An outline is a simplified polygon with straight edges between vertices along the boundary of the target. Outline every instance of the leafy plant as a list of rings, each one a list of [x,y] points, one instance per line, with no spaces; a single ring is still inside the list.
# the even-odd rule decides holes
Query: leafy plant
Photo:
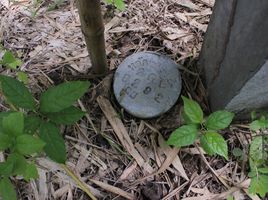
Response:
[[[227,143],[224,139],[218,132],[218,131],[228,127],[233,120],[234,114],[230,112],[226,111],[218,111],[214,112],[205,118],[202,110],[198,103],[183,96],[182,98],[184,103],[183,115],[186,125],[184,125],[172,132],[168,140],[167,139],[167,144],[172,145],[176,147],[181,147],[190,145],[194,143],[199,138],[201,146],[209,155],[213,155],[217,154],[224,157],[226,159],[228,159],[228,152]]]
[[[118,10],[123,11],[125,8],[125,4],[123,0],[106,0],[107,3],[110,4],[114,5]]]
[[[267,188],[268,182],[268,149],[267,145],[268,141],[268,136],[264,134],[263,133],[264,130],[268,128],[268,119],[266,119],[263,115],[260,119],[253,121],[250,125],[250,129],[256,132],[258,131],[261,135],[256,135],[251,142],[250,146],[249,155],[249,159],[250,171],[248,175],[251,179],[249,190],[249,192],[254,194],[258,194],[262,197],[264,197],[268,191],[268,186]]]
[[[54,2],[50,3],[49,7],[48,7],[47,11],[51,11],[54,10],[64,3],[64,0],[54,0]]]
[[[24,72],[19,70],[19,69],[23,63],[22,60],[19,59],[15,57],[13,53],[11,51],[2,49],[2,50],[4,53],[2,57],[2,59],[0,59],[0,65],[2,65],[9,69],[13,70],[17,72],[17,77],[18,79],[26,84],[28,83],[28,77]]]
[[[37,178],[38,174],[35,162],[35,157],[45,152],[49,158],[58,163],[64,164],[66,161],[66,150],[64,140],[60,132],[59,125],[69,125],[74,123],[80,119],[84,114],[84,112],[73,106],[74,102],[82,96],[87,90],[89,86],[89,82],[76,81],[63,83],[57,86],[50,88],[41,94],[40,100],[40,104],[36,101],[31,93],[23,83],[11,77],[0,75],[1,91],[6,101],[10,106],[10,111],[0,113],[0,151],[4,151],[6,160],[0,163],[0,194],[4,200],[11,200],[16,199],[16,194],[9,177],[18,176],[22,176],[27,181],[33,178]]]

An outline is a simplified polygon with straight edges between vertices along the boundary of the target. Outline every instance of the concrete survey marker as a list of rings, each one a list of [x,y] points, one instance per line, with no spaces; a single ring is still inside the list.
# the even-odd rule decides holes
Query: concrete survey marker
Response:
[[[115,96],[120,105],[128,112],[134,116],[141,118],[150,118],[158,116],[169,110],[176,102],[181,92],[181,78],[178,66],[175,62],[166,56],[151,52],[139,52],[127,57],[119,66],[115,73],[114,81],[113,85]]]

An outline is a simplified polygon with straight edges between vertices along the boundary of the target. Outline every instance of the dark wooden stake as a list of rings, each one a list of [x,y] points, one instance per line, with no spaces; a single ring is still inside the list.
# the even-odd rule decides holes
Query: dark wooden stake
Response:
[[[81,24],[81,28],[84,35],[87,46],[88,51],[91,59],[92,64],[93,72],[99,75],[104,74],[107,72],[107,61],[105,47],[104,30],[104,26],[102,18],[100,2],[100,0],[78,0],[77,3],[80,18]]]

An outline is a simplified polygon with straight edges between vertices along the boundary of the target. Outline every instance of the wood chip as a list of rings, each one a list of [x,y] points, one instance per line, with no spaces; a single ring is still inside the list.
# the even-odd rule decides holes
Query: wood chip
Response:
[[[129,175],[130,174],[137,168],[137,162],[133,162],[133,164],[132,164],[124,170],[120,177],[119,176],[119,180],[123,180],[127,179],[127,178]]]
[[[90,181],[102,188],[108,191],[121,196],[127,198],[125,199],[134,200],[135,198],[135,196],[119,188],[115,187],[103,182],[91,179],[90,180]]]
[[[122,145],[127,151],[137,162],[140,167],[144,169],[147,173],[151,173],[153,172],[153,168],[146,162],[144,160],[140,154],[136,149],[133,144],[125,127],[121,120],[109,101],[105,98],[101,96],[97,97],[97,101],[100,107],[113,129],[116,134]]]
[[[188,181],[189,179],[185,171],[180,159],[178,155],[177,154],[172,162],[172,164],[177,171],[178,169],[178,171],[182,177]],[[172,148],[166,145],[164,140],[162,136],[163,135],[158,134],[158,141],[160,145],[161,148],[167,157],[170,156],[171,151],[172,153]]]

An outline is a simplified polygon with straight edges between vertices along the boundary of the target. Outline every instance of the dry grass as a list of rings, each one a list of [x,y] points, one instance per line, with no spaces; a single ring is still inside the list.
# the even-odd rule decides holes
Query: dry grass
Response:
[[[92,80],[92,87],[78,105],[87,111],[87,115],[76,126],[63,128],[68,152],[68,166],[87,186],[98,199],[153,199],[182,199],[186,200],[215,199],[225,199],[232,193],[236,200],[249,198],[247,192],[248,180],[245,180],[246,163],[232,157],[227,161],[219,157],[208,157],[198,148],[198,144],[179,150],[166,146],[164,141],[171,131],[181,125],[181,102],[177,103],[171,111],[159,118],[146,121],[134,118],[121,110],[116,103],[110,91],[112,76],[108,75],[104,80],[96,79]],[[126,11],[119,13],[108,6],[103,6],[106,31],[107,51],[111,73],[124,58],[134,52],[146,50],[156,51],[167,55],[184,66],[181,70],[183,78],[183,93],[191,96],[199,102],[205,111],[209,111],[206,99],[206,92],[199,76],[195,63],[201,48],[203,37],[211,14],[214,0],[128,0]],[[43,1],[39,4],[33,6],[30,0],[16,1],[19,2],[10,6],[6,0],[0,0],[0,40],[4,47],[11,50],[24,61],[22,68],[30,77],[30,86],[36,95],[50,86],[69,79],[88,79],[87,73],[91,66],[81,32],[79,19],[74,0],[66,1],[56,9],[47,11],[50,1]],[[14,179],[20,199],[39,200],[54,199],[79,200],[90,199],[64,171],[61,167],[45,157],[38,159],[40,179],[27,183]],[[222,132],[230,145],[230,151],[237,145],[246,150],[250,133],[246,127],[234,126],[229,130]],[[2,73],[13,74],[8,70],[2,69]],[[34,10],[37,10],[36,17],[31,16]]]

